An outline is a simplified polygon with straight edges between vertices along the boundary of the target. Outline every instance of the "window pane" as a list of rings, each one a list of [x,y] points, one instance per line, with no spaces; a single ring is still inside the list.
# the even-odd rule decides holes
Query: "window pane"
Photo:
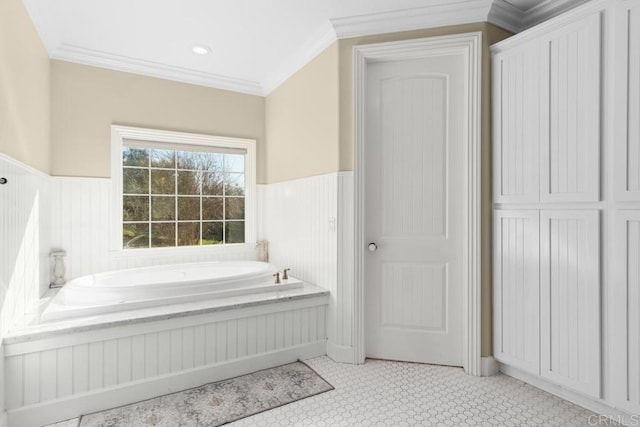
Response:
[[[202,208],[203,220],[223,220],[223,197],[207,197],[203,199],[202,203]]]
[[[128,194],[148,194],[149,189],[148,187],[149,183],[148,179],[149,171],[148,169],[139,169],[123,168],[123,193]]]
[[[147,196],[123,196],[123,217],[124,221],[149,221],[149,201]]]
[[[149,231],[149,225],[145,223],[146,224],[123,224],[123,248],[149,248],[149,241],[148,237]]]
[[[178,220],[200,220],[200,197],[178,197]]]
[[[157,197],[151,197],[151,219],[154,221],[175,220],[175,197],[165,197],[159,196]]]
[[[245,187],[244,174],[230,173],[225,174],[225,194],[228,196],[245,196]]]
[[[177,165],[178,169],[184,169],[197,170],[201,169],[202,160],[201,157],[202,153],[195,152],[189,151],[177,151]]]
[[[218,172],[204,172],[203,176],[203,180],[202,195],[223,195],[223,177],[222,173]]]
[[[151,224],[151,247],[160,247],[175,246],[175,223],[160,223],[158,224]]]
[[[244,243],[244,221],[235,221],[233,222],[225,222],[226,243]]]
[[[123,183],[122,206],[123,228],[123,248],[168,247],[180,247],[244,242],[246,221],[246,154],[222,153],[210,152],[206,146],[198,153],[196,146],[182,146],[178,144],[154,144],[150,142],[149,146],[136,143],[133,147],[122,147],[122,173]]]
[[[244,198],[232,197],[228,197],[230,198],[225,198],[225,219],[244,219],[245,215],[244,204]]]
[[[168,168],[175,168],[175,150],[171,150],[151,149],[150,152],[150,159],[151,167]]]
[[[201,162],[200,166],[202,170],[209,171],[222,171],[223,167],[223,155],[219,153],[201,153]]]
[[[178,194],[183,195],[200,195],[200,186],[202,178],[202,174],[199,172],[192,172],[178,171]]]
[[[122,152],[123,166],[140,166],[147,167],[149,164],[149,157],[147,149],[135,148],[123,147]]]
[[[178,223],[178,246],[188,246],[199,245],[200,237],[200,223]]]
[[[225,154],[224,157],[224,172],[237,172],[244,173],[245,169],[245,155]]]
[[[202,224],[202,245],[220,244],[223,243],[223,222],[206,222]]]
[[[168,170],[151,170],[151,194],[175,194],[175,184],[174,171]]]

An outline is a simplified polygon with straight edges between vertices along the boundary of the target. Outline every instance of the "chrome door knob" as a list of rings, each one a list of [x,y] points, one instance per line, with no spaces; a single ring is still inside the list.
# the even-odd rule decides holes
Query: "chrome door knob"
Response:
[[[372,252],[374,252],[378,249],[377,244],[372,242],[373,243],[369,243],[368,248],[369,251]]]

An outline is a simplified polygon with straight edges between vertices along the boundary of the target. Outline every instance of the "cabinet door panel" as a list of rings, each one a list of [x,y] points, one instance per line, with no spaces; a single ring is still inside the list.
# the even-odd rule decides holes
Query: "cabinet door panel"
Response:
[[[600,196],[600,163],[599,159],[600,143],[600,108],[601,18],[598,12],[552,33],[542,40],[541,64],[543,80],[541,88],[541,160],[540,196],[542,202],[598,201]]]
[[[615,14],[615,44],[614,48],[615,90],[615,124],[614,128],[615,136],[615,195],[618,200],[627,201],[640,201],[640,0],[635,0],[621,2],[617,7]]]
[[[542,376],[587,395],[600,398],[600,275],[599,212],[595,210],[555,211],[548,210],[540,212],[541,338],[541,364]]]
[[[539,196],[539,101],[540,73],[539,43],[534,41],[512,50],[495,55],[493,59],[493,124],[494,174],[494,201],[498,203],[529,202],[539,202]]]
[[[540,371],[539,364],[539,217],[538,211],[494,211],[494,285],[493,289],[494,327],[494,357],[500,361],[538,375]]]
[[[613,318],[612,336],[613,378],[614,390],[613,394],[615,404],[631,413],[640,413],[640,239],[640,211],[618,211],[616,215],[615,240],[613,271],[614,275],[611,307]]]

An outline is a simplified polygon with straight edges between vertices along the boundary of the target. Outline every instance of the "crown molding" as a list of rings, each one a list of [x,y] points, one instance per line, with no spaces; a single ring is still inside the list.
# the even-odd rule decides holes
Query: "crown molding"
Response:
[[[295,53],[284,60],[275,71],[269,73],[266,78],[262,81],[262,88],[264,95],[268,95],[303,67],[337,40],[336,33],[332,25],[328,22],[327,25],[323,30],[316,33],[316,36],[311,38],[311,41],[306,43],[298,49]]]
[[[526,11],[523,15],[521,30],[526,29],[546,21],[576,7],[586,3],[591,0],[546,0],[541,3]]]
[[[242,79],[104,52],[75,45],[63,44],[53,51],[50,58],[99,67],[208,87],[261,96],[266,96],[278,87],[338,39],[358,37],[371,35],[482,22],[488,22],[515,33],[548,20],[590,0],[546,0],[525,12],[504,0],[440,0],[438,4],[417,8],[331,19],[327,24],[295,52],[283,60],[276,70],[271,70],[261,82]]]
[[[330,21],[334,28],[338,39],[357,37],[370,35],[413,30],[486,21],[491,7],[492,0],[456,0],[439,3],[431,6],[394,11],[331,19]]]
[[[76,63],[115,70],[197,85],[260,96],[264,95],[262,88],[258,82],[203,72],[191,69],[180,67],[118,55],[68,44],[62,44],[52,54],[50,58]]]
[[[509,3],[504,0],[494,0],[492,4],[486,21],[495,25],[512,32],[513,33],[517,33],[522,29],[524,14],[522,10]]]

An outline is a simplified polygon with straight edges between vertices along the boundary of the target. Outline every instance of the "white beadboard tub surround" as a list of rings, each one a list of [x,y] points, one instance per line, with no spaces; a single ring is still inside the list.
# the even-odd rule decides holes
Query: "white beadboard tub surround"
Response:
[[[14,324],[36,310],[41,290],[45,289],[48,283],[49,273],[48,253],[49,249],[48,237],[49,221],[48,176],[43,173],[0,153],[0,177],[7,178],[7,183],[0,186],[0,274],[0,384],[4,384],[4,363],[2,339]],[[8,394],[2,385],[0,389],[0,426],[7,427],[7,418],[4,405],[4,396]]]
[[[256,250],[250,245],[235,245],[226,247],[221,251],[219,247],[203,248],[181,248],[177,250],[170,248],[164,248],[142,251],[135,250],[119,252],[109,251],[110,232],[111,178],[51,177],[50,189],[51,207],[51,247],[66,250],[65,264],[67,281],[76,278],[100,272],[157,265],[181,263],[213,261],[256,260]]]
[[[114,322],[113,326],[97,328],[70,327],[66,330],[42,331],[26,340],[22,337],[8,337],[5,342],[5,389],[8,417],[10,426],[39,426],[185,389],[293,361],[326,354],[326,310],[328,298],[325,292],[296,299],[286,299],[276,302],[262,302],[258,305],[236,304],[240,308],[214,310],[185,316],[178,314],[157,320]]]
[[[353,342],[353,238],[353,206],[353,172],[339,172],[258,186],[258,207],[260,215],[258,234],[260,240],[269,240],[270,262],[283,268],[289,267],[294,276],[329,290],[331,295],[328,309],[327,328],[328,337],[327,354],[338,362],[354,363]]]
[[[0,177],[4,177],[8,180],[6,184],[0,186],[0,241],[2,245],[0,249],[0,340],[15,322],[36,309],[41,293],[47,288],[49,279],[49,219],[48,176],[0,153]]]

